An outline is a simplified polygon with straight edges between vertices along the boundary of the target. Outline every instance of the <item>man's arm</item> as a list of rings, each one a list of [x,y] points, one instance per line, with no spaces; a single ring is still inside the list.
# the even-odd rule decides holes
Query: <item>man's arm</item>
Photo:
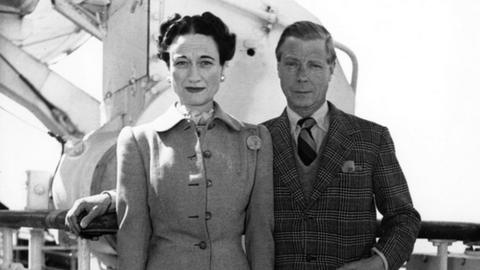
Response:
[[[396,157],[393,142],[387,128],[384,128],[381,137],[381,141],[376,163],[373,173],[375,200],[377,207],[383,216],[381,227],[382,235],[375,246],[374,249],[384,256],[388,264],[388,269],[394,270],[399,268],[410,256],[420,228],[421,222],[419,213],[414,209],[406,180]]]
[[[79,235],[81,230],[87,227],[90,222],[96,218],[103,215],[108,212],[114,212],[116,205],[116,190],[111,190],[109,191],[105,191],[99,194],[87,197],[81,198],[75,201],[71,209],[67,212],[65,220],[66,225],[70,228],[71,231],[77,235]],[[85,213],[87,214],[82,217],[80,216]]]

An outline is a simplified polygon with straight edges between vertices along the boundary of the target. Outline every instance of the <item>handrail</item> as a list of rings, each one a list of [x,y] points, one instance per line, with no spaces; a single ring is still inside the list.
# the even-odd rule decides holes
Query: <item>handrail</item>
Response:
[[[465,243],[480,243],[480,224],[476,223],[458,222],[436,221],[422,221],[420,230],[417,239],[426,239],[445,240],[462,241]],[[380,220],[377,223],[377,238],[383,235],[380,226]]]
[[[358,76],[358,68],[359,70],[358,64],[358,60],[354,52],[349,48],[345,45],[335,40],[334,45],[334,46],[348,55],[352,63],[352,71],[350,80],[350,84],[355,94],[356,92]]]
[[[15,228],[24,227],[28,227],[48,229],[56,229],[69,231],[68,227],[65,224],[65,217],[68,210],[42,211],[18,211],[0,210],[0,227]],[[117,230],[116,213],[108,213],[93,220],[88,227],[82,230],[81,236],[88,239],[97,237],[108,234],[115,234]]]
[[[18,211],[0,210],[0,227],[16,228],[20,227],[49,228],[64,230],[69,231],[64,223],[67,210],[45,211]],[[460,241],[467,243],[480,243],[480,224],[476,223],[438,221],[422,221],[418,238],[423,239],[451,240]],[[109,213],[93,220],[88,227],[82,230],[81,236],[85,238],[95,238],[107,234],[115,234],[118,227],[115,213]],[[381,236],[383,233],[380,226],[380,220],[377,223],[377,236]]]

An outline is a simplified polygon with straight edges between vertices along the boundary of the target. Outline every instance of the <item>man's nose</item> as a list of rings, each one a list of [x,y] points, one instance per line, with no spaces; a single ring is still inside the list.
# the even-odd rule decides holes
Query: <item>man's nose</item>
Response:
[[[300,82],[304,82],[308,80],[307,71],[305,65],[301,64],[298,69],[297,72],[297,80]]]

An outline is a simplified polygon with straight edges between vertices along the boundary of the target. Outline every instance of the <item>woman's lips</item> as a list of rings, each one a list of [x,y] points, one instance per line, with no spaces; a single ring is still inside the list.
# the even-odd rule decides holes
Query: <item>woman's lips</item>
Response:
[[[191,93],[197,93],[202,91],[206,88],[204,87],[185,87],[186,90]]]

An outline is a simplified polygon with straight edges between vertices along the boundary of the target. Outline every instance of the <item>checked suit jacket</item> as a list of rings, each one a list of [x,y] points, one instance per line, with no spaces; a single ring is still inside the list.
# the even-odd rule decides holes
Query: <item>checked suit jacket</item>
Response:
[[[420,216],[413,206],[406,181],[396,157],[393,143],[387,128],[374,123],[343,112],[329,102],[330,127],[325,138],[325,146],[320,154],[319,166],[310,199],[305,197],[298,177],[288,117],[285,110],[280,116],[264,123],[272,135],[273,152],[275,239],[275,269],[280,270],[335,269],[346,263],[372,256],[373,247],[382,254],[388,263],[388,270],[397,269],[410,257],[420,226]],[[377,208],[383,216],[381,224],[382,237],[376,240]]]

